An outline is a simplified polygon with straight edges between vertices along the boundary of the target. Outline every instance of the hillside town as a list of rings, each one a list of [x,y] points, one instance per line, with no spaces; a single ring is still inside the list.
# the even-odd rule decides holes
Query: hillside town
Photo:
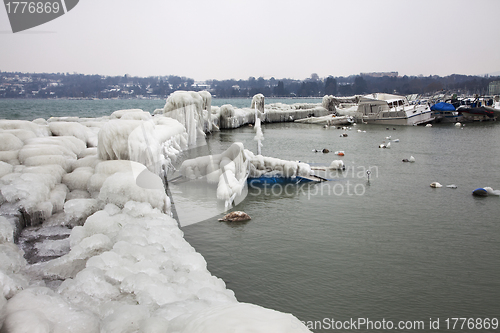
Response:
[[[269,97],[321,97],[325,95],[346,96],[379,92],[404,95],[413,94],[433,94],[440,91],[448,91],[464,95],[500,95],[500,76],[471,76],[454,74],[446,77],[435,76],[402,76],[395,72],[382,72],[362,73],[345,77],[332,77],[321,78],[315,73],[303,80],[251,77],[246,80],[216,80],[196,81],[191,78],[175,76],[153,76],[145,78],[127,75],[121,76],[110,76],[61,73],[34,73],[0,72],[0,98],[38,98],[119,99],[137,98],[152,99],[165,98],[176,90],[209,91],[213,96],[222,98],[251,97],[259,93]]]

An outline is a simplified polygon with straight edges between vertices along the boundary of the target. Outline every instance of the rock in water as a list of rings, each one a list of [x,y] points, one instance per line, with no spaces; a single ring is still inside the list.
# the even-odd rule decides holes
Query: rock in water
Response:
[[[250,220],[251,218],[247,213],[240,211],[235,211],[225,215],[222,219],[219,219],[219,221],[233,222],[244,221]]]

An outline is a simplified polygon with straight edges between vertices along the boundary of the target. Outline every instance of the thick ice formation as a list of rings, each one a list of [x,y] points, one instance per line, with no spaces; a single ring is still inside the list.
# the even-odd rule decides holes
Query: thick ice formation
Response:
[[[221,105],[220,109],[216,110],[219,116],[219,121],[218,121],[220,129],[232,129],[237,128],[250,123],[254,123],[255,119],[255,112],[253,108],[234,108],[231,104]]]
[[[331,115],[336,113],[334,107],[326,108],[320,104],[308,103],[285,104],[281,103],[275,103],[267,105],[264,104],[264,95],[258,94],[253,97],[250,108],[235,108],[231,105],[227,104],[220,107],[212,107],[213,118],[213,122],[218,125],[221,129],[232,129],[240,127],[247,124],[255,124],[255,109],[259,110],[259,117],[263,123],[288,122],[292,122],[298,119],[304,119],[312,116],[317,117]]]
[[[310,176],[312,172],[309,164],[259,155],[255,155],[250,151],[244,148],[242,143],[235,143],[227,150],[221,154],[204,156],[184,161],[180,168],[181,174],[188,179],[195,180],[193,179],[206,178],[207,182],[213,184],[217,183],[217,199],[226,201],[226,206],[232,202],[235,196],[240,195],[245,187],[247,178],[272,177],[280,177],[291,178],[299,176]]]
[[[200,311],[193,315],[187,320],[188,324],[181,329],[176,330],[176,323],[174,319],[173,326],[175,332],[184,333],[225,333],[240,332],[240,330],[234,330],[240,328],[242,332],[261,332],[284,333],[292,333],[309,332],[309,330],[296,318],[289,314],[281,313],[276,311],[268,310],[252,304],[242,303],[217,306]]]
[[[330,95],[325,95],[322,100],[322,106],[329,111],[334,112],[336,111],[336,101],[334,96]]]
[[[176,120],[160,116],[150,117],[141,110],[121,110],[110,117],[91,119],[68,117],[32,121],[0,121],[0,255],[0,332],[226,332],[307,332],[306,328],[293,316],[256,306],[237,302],[232,291],[226,289],[224,282],[208,273],[204,258],[185,241],[176,221],[170,217],[168,198],[165,194],[157,166],[165,167],[187,148],[189,139],[198,134],[189,132]],[[207,159],[191,167],[192,175],[204,173],[214,182],[225,181],[220,185],[222,198],[226,198],[237,191],[248,170],[248,154],[241,145],[236,144],[218,157]],[[22,227],[44,223],[34,228],[25,229],[20,237],[42,238],[32,246],[34,252],[47,260],[28,265],[19,247],[14,243]],[[201,94],[202,106],[210,111],[208,96]],[[290,163],[286,172],[291,174],[301,168]]]
[[[0,122],[0,129],[7,130],[15,130],[13,129],[21,130],[30,131],[36,135],[37,137],[41,137],[50,135],[50,129],[45,125],[40,125],[33,122],[26,121],[20,120],[5,120],[1,119]]]
[[[335,113],[335,111],[330,111],[322,106],[321,104],[307,103],[284,104],[282,103],[274,103],[266,106],[265,118],[264,122],[272,123],[279,122],[293,122],[293,121],[310,117],[318,117],[330,115]]]
[[[263,94],[257,94],[253,96],[251,104],[251,108],[253,109],[257,109],[259,112],[264,113],[265,111],[265,98]]]
[[[263,145],[262,142],[264,140],[264,136],[262,130],[261,124],[261,120],[259,116],[259,112],[256,106],[255,108],[255,123],[254,127],[256,134],[254,138],[255,141],[257,141],[257,154],[260,155],[261,153],[261,149]]]
[[[345,169],[345,165],[343,161],[341,160],[333,160],[330,165],[329,168],[330,169],[337,170],[341,170]]]
[[[295,122],[301,123],[316,124],[330,126],[349,125],[351,124],[355,121],[352,117],[348,116],[337,116],[333,114],[329,115],[317,117],[313,116],[306,118],[295,120]]]
[[[118,110],[112,113],[110,117],[111,119],[132,120],[145,120],[143,121],[151,120],[152,118],[151,114],[148,112],[146,112],[141,109],[127,109],[123,110]]]
[[[246,185],[246,181],[248,174],[248,160],[242,143],[233,143],[226,151],[220,154],[204,156],[184,161],[180,168],[182,175],[191,180],[203,177],[206,177],[207,182],[211,184],[217,183],[217,199],[225,201],[226,208],[233,202],[236,196],[241,195]]]
[[[205,138],[205,133],[212,131],[211,106],[211,97],[210,93],[206,92],[180,91],[174,91],[167,99],[164,109],[155,110],[155,114],[161,113],[166,116],[177,120],[185,127],[188,134],[189,134],[188,143],[191,146],[196,145],[198,140]]]
[[[278,159],[279,158],[268,157],[260,155],[254,155],[251,151],[245,150],[245,152],[250,162],[249,171],[249,178],[270,177],[280,177],[291,178],[299,176],[308,176],[313,173],[309,164],[301,162]]]
[[[96,147],[98,142],[96,133],[89,128],[79,123],[73,122],[69,122],[55,121],[48,124],[49,128],[53,135],[58,136],[73,136],[77,138],[86,143],[88,147]]]
[[[485,187],[483,188],[487,191],[488,195],[500,196],[500,190],[495,190],[491,187]]]

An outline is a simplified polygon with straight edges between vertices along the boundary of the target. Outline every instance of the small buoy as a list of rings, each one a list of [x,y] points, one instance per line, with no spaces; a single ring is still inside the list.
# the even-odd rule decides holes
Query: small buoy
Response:
[[[435,188],[440,188],[443,186],[438,182],[434,182],[430,184],[430,187]]]
[[[415,162],[415,158],[412,156],[410,156],[409,161],[410,162],[412,163]]]
[[[409,162],[409,159],[403,159],[402,162]]]
[[[325,148],[322,150],[322,153],[329,153],[329,150]]]
[[[253,124],[248,124],[248,127],[253,127]]]
[[[344,156],[344,154],[345,156],[344,151],[336,151],[335,154],[339,156]]]
[[[432,124],[428,124],[424,127],[432,127]]]
[[[222,219],[219,219],[219,221],[234,222],[242,221],[246,221],[251,219],[249,215],[247,213],[240,211],[235,211],[225,215]]]
[[[456,127],[460,127],[463,125],[459,122],[458,122],[456,123],[455,124]]]

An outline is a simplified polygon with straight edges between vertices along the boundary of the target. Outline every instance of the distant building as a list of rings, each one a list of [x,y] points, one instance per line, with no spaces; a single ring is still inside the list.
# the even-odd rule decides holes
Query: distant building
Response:
[[[398,72],[370,72],[368,73],[360,73],[361,76],[372,77],[386,77],[384,76],[391,77],[398,77]]]
[[[500,81],[493,81],[489,83],[489,95],[500,95]]]
[[[212,87],[204,82],[196,82],[191,85],[191,88],[201,90],[210,90],[211,88]]]

